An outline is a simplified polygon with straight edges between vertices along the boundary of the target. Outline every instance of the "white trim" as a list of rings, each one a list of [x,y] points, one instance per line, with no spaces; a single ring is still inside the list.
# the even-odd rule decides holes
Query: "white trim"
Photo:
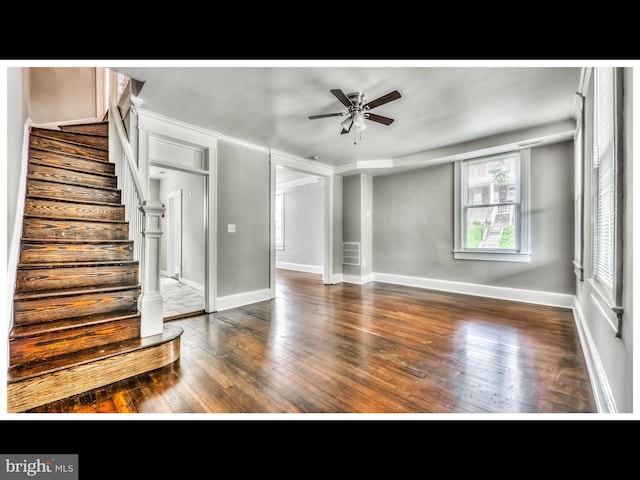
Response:
[[[618,413],[614,397],[610,388],[605,371],[601,363],[598,351],[585,321],[581,306],[577,297],[575,297],[573,307],[574,317],[587,367],[596,403],[598,413]]]
[[[611,308],[611,304],[606,300],[597,284],[593,279],[589,279],[588,281],[592,288],[592,291],[589,296],[592,303],[602,318],[604,318],[608,324],[616,334],[618,333],[617,322],[617,317]]]
[[[100,67],[95,67],[96,83],[96,116],[99,118],[104,119],[107,111],[107,104],[111,104],[106,97],[106,81],[107,69]]]
[[[271,298],[271,288],[247,292],[221,297],[217,297],[216,300],[217,311],[221,311],[255,303],[270,300]]]
[[[399,275],[383,273],[372,273],[375,281],[436,290],[491,298],[567,308],[573,308],[575,295],[550,292],[484,285],[453,281]]]
[[[8,320],[8,332],[10,332],[13,325],[13,298],[15,291],[15,281],[17,273],[17,267],[19,258],[20,244],[22,233],[24,209],[26,192],[27,176],[29,156],[30,130],[32,123],[30,118],[26,120],[23,131],[23,137],[21,161],[19,181],[17,194],[16,213],[14,223],[13,232],[9,249],[7,276],[9,283],[7,292]]]
[[[38,124],[33,123],[32,126],[38,128],[44,128],[49,129],[60,130],[59,126],[70,125],[75,125],[80,124],[101,122],[104,120],[99,117],[86,117],[88,118],[50,122]]]
[[[453,254],[454,259],[471,260],[501,261],[508,262],[513,262],[530,263],[532,254],[530,253],[522,253],[491,251],[480,251],[476,252],[472,251],[457,250],[453,250]]]
[[[281,269],[291,270],[310,273],[321,274],[323,273],[323,266],[319,265],[309,265],[292,263],[288,262],[276,261],[276,268]]]
[[[343,274],[343,283],[349,283],[361,285],[374,281],[374,273],[366,275],[355,275]]]
[[[344,277],[343,273],[337,273],[332,275],[331,275],[325,283],[328,284],[332,285],[342,283],[344,282]]]
[[[519,186],[518,191],[518,207],[520,214],[518,215],[517,236],[518,240],[517,251],[502,250],[464,249],[465,242],[462,210],[466,202],[464,198],[465,193],[463,186],[466,176],[463,169],[463,160],[454,162],[454,236],[453,259],[458,260],[477,260],[527,263],[531,262],[530,241],[531,204],[530,197],[530,148],[522,148],[522,149],[486,157],[471,157],[479,160],[495,158],[517,154],[519,159],[517,166]]]
[[[205,290],[204,285],[201,284],[188,279],[183,277],[181,277],[180,282],[185,284],[186,285],[203,293],[204,293]]]

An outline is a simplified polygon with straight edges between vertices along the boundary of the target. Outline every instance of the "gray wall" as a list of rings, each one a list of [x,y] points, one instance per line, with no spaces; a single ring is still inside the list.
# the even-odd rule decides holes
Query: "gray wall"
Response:
[[[14,224],[16,220],[18,196],[18,187],[21,180],[20,176],[24,131],[25,124],[29,117],[29,69],[17,68],[7,68],[7,148],[6,173],[5,177],[6,185],[7,211],[7,244],[10,248],[12,237],[14,233]],[[12,249],[7,247],[7,257]]]
[[[31,111],[32,121],[36,124],[91,118],[96,118],[96,67],[57,67],[53,68],[41,67],[31,67],[30,71],[31,81]]]
[[[223,141],[218,141],[217,194],[217,296],[220,297],[270,288],[270,176],[269,153]],[[236,233],[228,233],[227,224],[236,224]]]
[[[454,175],[452,162],[409,172],[373,177],[373,272],[532,290],[573,294],[575,290],[572,262],[573,251],[573,141],[539,147],[531,150],[531,207],[533,212],[531,222],[531,246],[533,255],[530,263],[491,262],[487,261],[454,260],[452,255],[454,226],[453,197]]]
[[[164,203],[165,208],[168,204],[168,193],[175,191],[182,190],[183,231],[182,238],[182,270],[181,274],[183,278],[202,286],[205,284],[205,230],[204,226],[205,186],[205,176],[165,169],[170,173],[160,180],[157,199]],[[163,234],[161,238],[160,267],[161,271],[167,271],[167,221],[165,216],[162,222]]]
[[[323,267],[324,223],[324,195],[323,180],[316,183],[295,188],[284,192],[284,221],[285,235],[284,250],[276,250],[276,260],[282,262]]]
[[[342,242],[361,242],[361,186],[360,175],[352,175],[343,178],[343,220],[342,225],[343,237]],[[359,266],[351,265],[343,265],[342,270],[345,275],[360,275],[361,270]]]
[[[340,274],[343,272],[341,249],[341,244],[343,236],[343,178],[337,175],[326,181],[332,181],[333,193],[333,260],[333,275]],[[329,279],[329,283],[333,283],[333,279]]]

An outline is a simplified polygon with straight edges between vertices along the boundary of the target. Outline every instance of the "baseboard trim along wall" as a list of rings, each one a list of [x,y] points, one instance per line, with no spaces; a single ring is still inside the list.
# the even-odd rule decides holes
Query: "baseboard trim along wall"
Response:
[[[587,367],[596,402],[598,413],[619,413],[603,367],[592,337],[591,336],[583,314],[582,309],[577,297],[575,297],[573,310],[574,317]]]
[[[215,303],[216,307],[216,311],[220,311],[238,307],[272,299],[271,298],[271,289],[267,288],[267,289],[240,293],[222,297],[217,297]]]
[[[492,286],[469,283],[406,276],[382,273],[373,273],[373,280],[382,282],[422,288],[500,299],[567,308],[573,308],[575,295],[567,294]]]
[[[321,266],[300,264],[293,263],[287,262],[276,261],[276,268],[291,270],[310,273],[323,274],[323,267]]]

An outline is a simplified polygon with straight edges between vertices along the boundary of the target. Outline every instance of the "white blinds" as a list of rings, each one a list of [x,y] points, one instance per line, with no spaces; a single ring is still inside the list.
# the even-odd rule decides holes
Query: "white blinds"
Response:
[[[615,115],[614,68],[597,68],[594,81],[595,92],[594,153],[593,158],[594,166],[594,210],[595,216],[593,245],[594,261],[594,277],[605,287],[612,292],[614,287],[615,269],[615,215],[616,207],[615,203],[616,195],[615,188],[616,184],[615,173]]]

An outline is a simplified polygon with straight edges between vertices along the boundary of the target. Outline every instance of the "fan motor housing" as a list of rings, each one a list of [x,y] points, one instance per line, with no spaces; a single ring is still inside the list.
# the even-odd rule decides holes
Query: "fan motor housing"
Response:
[[[366,102],[366,96],[364,93],[360,92],[352,92],[347,95],[347,97],[358,110],[361,109]]]

